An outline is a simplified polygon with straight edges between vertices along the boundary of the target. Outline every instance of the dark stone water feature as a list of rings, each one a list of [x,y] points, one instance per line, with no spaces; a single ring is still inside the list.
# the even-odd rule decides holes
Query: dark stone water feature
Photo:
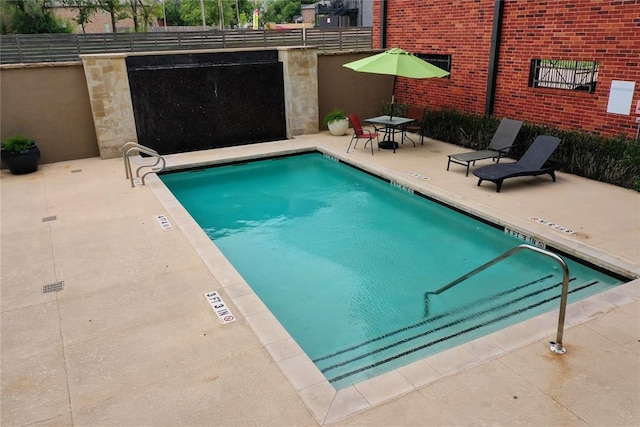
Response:
[[[286,125],[284,97],[283,66],[278,60],[278,51],[242,51],[215,53],[137,56],[128,57],[126,61],[137,133],[139,143],[154,149],[161,154],[168,154],[286,139]]]

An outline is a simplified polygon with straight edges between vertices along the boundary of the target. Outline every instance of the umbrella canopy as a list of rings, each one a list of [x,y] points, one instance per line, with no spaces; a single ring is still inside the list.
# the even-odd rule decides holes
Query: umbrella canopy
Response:
[[[343,66],[354,70],[360,72],[391,75],[418,79],[438,77],[444,77],[450,74],[450,73],[430,63],[425,61],[402,49],[398,48],[393,48],[384,52],[355,61],[343,64]]]
[[[358,60],[344,64],[343,66],[358,72],[392,75],[394,76],[394,81],[392,98],[391,103],[393,106],[395,97],[395,85],[397,76],[419,79],[442,77],[449,75],[450,73],[430,63],[425,61],[402,49],[398,48],[393,48],[384,52]]]

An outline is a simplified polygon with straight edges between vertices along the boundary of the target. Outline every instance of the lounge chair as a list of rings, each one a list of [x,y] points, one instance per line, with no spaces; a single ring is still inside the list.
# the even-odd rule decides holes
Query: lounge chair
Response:
[[[479,178],[478,187],[485,180],[494,182],[497,186],[496,192],[500,192],[503,181],[509,178],[524,176],[536,176],[544,174],[549,174],[555,183],[556,180],[555,171],[561,164],[549,160],[549,159],[560,143],[560,138],[548,135],[541,135],[536,137],[532,144],[520,159],[515,163],[505,163],[489,165],[479,168],[472,173]]]
[[[484,150],[454,154],[448,156],[447,171],[451,163],[455,163],[461,165],[466,166],[466,176],[468,176],[470,165],[475,165],[476,160],[493,159],[499,163],[500,159],[508,154],[523,124],[523,121],[514,120],[503,117],[487,149]]]

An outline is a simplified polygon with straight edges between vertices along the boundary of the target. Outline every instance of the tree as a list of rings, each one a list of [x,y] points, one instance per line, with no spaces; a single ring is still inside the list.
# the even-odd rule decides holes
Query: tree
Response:
[[[200,26],[202,25],[202,18],[200,2],[196,0],[189,1],[180,1],[180,16],[185,25]],[[212,25],[213,23],[218,21],[218,14],[217,1],[213,0],[204,0],[205,16],[205,23],[208,25]]]
[[[127,0],[125,5],[123,7],[124,11],[126,11],[127,15],[132,18],[133,23],[135,32],[139,32],[138,12],[138,8],[139,4],[138,0]]]
[[[181,26],[186,25],[180,14],[180,8],[181,0],[164,0],[164,11],[166,15],[165,18],[165,24],[173,26]]]
[[[235,22],[237,26],[241,27],[248,22],[248,17],[251,17],[253,15],[253,11],[256,6],[253,0],[235,0],[234,4],[232,4],[235,13],[233,21]]]
[[[192,0],[188,1],[181,1],[180,14],[182,19],[186,25],[198,26],[202,26],[202,17],[200,1],[196,0]],[[206,25],[210,26],[219,25],[220,19],[220,10],[218,0],[204,0],[205,20]],[[227,4],[227,10],[223,7],[223,15],[231,15],[230,5]]]
[[[126,18],[128,16],[124,10],[120,0],[89,0],[95,3],[97,9],[104,11],[110,15],[112,32],[115,33],[117,32],[116,26],[116,22]]]
[[[83,33],[85,33],[85,25],[91,22],[91,16],[96,12],[97,8],[94,2],[90,0],[63,0],[63,4],[73,9],[78,9],[78,14],[74,21],[81,26]]]
[[[162,7],[161,3],[157,0],[138,0],[140,8],[139,15],[142,21],[142,31],[146,32],[148,29],[148,27],[154,17],[162,16]]]
[[[63,21],[58,19],[53,13],[50,8],[49,0],[6,0],[0,3],[0,32],[3,34],[25,34],[48,33],[60,33],[71,32],[72,28]]]
[[[161,5],[158,0],[126,0],[126,2],[123,6],[123,11],[132,19],[135,32],[146,32],[149,24],[153,16],[157,16],[162,15]],[[142,29],[141,24],[140,20],[142,20]]]
[[[205,21],[207,25],[216,26],[220,25],[220,11],[222,11],[223,25],[223,29],[232,25],[238,25],[242,23],[242,18],[238,24],[238,17],[243,13],[247,16],[251,16],[253,12],[254,4],[253,0],[214,0],[204,0],[205,12]],[[199,0],[170,0],[180,4],[180,17],[184,25],[202,26],[202,15]],[[168,18],[171,17],[168,8],[170,2],[167,0],[165,7]],[[236,10],[236,3],[238,8],[239,14]]]
[[[159,0],[60,0],[64,5],[78,10],[78,14],[75,20],[84,29],[85,24],[90,22],[90,18],[96,11],[101,10],[110,14],[112,31],[117,32],[116,23],[121,20],[130,17],[133,22],[135,31],[146,31],[152,17],[161,15],[161,6]]]
[[[301,14],[301,4],[313,4],[314,0],[273,0],[267,2],[264,14],[264,18],[267,22],[286,23],[293,21],[294,16]]]

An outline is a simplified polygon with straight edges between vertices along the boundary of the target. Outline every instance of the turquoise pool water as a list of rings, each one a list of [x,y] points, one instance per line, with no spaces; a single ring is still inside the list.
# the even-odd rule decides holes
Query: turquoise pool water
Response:
[[[493,226],[404,190],[385,181],[317,153],[161,175],[161,179],[225,255],[276,317],[335,387],[342,388],[558,307],[562,272],[554,261],[535,253],[521,252],[436,297],[431,297],[428,311],[425,305],[425,292],[435,290],[523,242]],[[570,303],[623,282],[565,257],[571,274]]]

